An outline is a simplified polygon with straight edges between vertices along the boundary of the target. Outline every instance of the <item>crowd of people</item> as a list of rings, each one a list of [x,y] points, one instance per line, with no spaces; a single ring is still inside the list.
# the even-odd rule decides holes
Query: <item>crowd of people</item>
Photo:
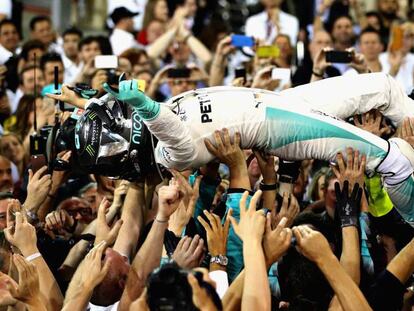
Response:
[[[239,134],[232,135],[227,129],[217,129],[212,140],[205,140],[206,148],[217,160],[193,170],[151,171],[137,180],[115,180],[98,174],[60,169],[52,165],[39,164],[33,154],[33,134],[82,111],[63,107],[47,94],[54,93],[64,85],[94,89],[93,96],[98,98],[106,94],[104,83],[114,84],[121,78],[140,80],[140,88],[149,98],[162,102],[192,89],[215,86],[231,86],[262,89],[277,92],[341,75],[358,75],[382,72],[392,77],[409,96],[414,88],[414,1],[392,0],[269,0],[231,1],[179,0],[108,1],[108,19],[100,35],[87,35],[74,25],[58,34],[49,16],[36,16],[30,20],[28,37],[23,39],[18,23],[7,10],[14,1],[5,1],[0,15],[0,310],[316,310],[412,310],[414,306],[414,230],[396,210],[378,174],[366,175],[366,157],[358,150],[345,147],[334,163],[313,159],[292,162],[265,154],[259,150],[241,150]],[[414,148],[414,119],[408,118],[398,127],[376,110],[346,120],[357,127],[387,140],[393,137],[402,138]],[[328,56],[333,51],[347,52],[348,61],[330,61]],[[254,44],[237,45],[233,33],[246,35]],[[101,55],[115,56],[116,64],[97,64]],[[58,161],[71,162],[72,151],[59,152]]]

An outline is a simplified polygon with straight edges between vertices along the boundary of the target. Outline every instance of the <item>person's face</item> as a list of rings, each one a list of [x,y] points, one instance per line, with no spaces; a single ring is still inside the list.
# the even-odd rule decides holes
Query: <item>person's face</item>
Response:
[[[157,1],[154,7],[154,18],[163,22],[167,22],[169,18],[168,14],[169,14],[168,6],[166,1],[162,0],[158,0],[160,1]]]
[[[35,86],[37,87],[37,93],[39,94],[44,85],[44,81],[43,72],[38,68],[37,68],[33,70],[29,70],[23,73],[22,78],[22,89],[25,95],[26,94],[34,94]]]
[[[159,21],[154,20],[148,25],[147,30],[147,40],[149,44],[153,43],[153,42],[161,36],[162,36],[165,30],[165,27],[163,23]]]
[[[18,45],[19,41],[19,36],[16,27],[12,24],[6,24],[1,27],[0,34],[0,44],[8,50],[14,52]]]
[[[141,54],[137,63],[133,64],[133,73],[135,74],[140,71],[145,70],[151,71],[151,62],[148,57],[144,54]]]
[[[188,60],[190,56],[191,52],[190,48],[189,47],[186,43],[178,41],[177,41],[172,44],[172,45],[169,50],[175,62],[179,64],[185,64]]]
[[[150,84],[152,79],[153,78],[151,74],[147,72],[141,72],[141,73],[134,76],[133,77],[134,79],[143,80],[145,81],[147,88]]]
[[[92,187],[90,188],[82,194],[82,198],[86,200],[91,208],[93,212],[97,212],[100,202],[101,201],[96,187]]]
[[[380,39],[378,35],[374,33],[364,33],[360,38],[360,48],[361,52],[365,57],[368,61],[370,61],[377,60],[379,56],[382,51],[382,45]]]
[[[316,32],[310,44],[310,52],[312,59],[314,59],[319,51],[320,51],[324,48],[333,46],[332,45],[332,41],[331,37],[327,32],[323,31],[320,31]]]
[[[10,161],[5,158],[0,158],[0,192],[4,192],[13,190],[12,174],[11,165]]]
[[[275,41],[275,45],[279,48],[280,52],[280,56],[281,58],[285,58],[290,57],[290,56],[292,53],[292,48],[290,44],[289,39],[283,36],[278,36]]]
[[[377,16],[373,15],[369,16],[366,19],[369,27],[371,27],[378,31],[380,31],[381,27],[380,21]]]
[[[131,63],[127,58],[119,57],[118,59],[118,63],[117,74],[120,74],[125,73],[127,76],[127,80],[130,77],[132,69]]]
[[[332,32],[332,36],[335,42],[337,42],[343,44],[351,44],[352,39],[354,35],[351,21],[347,18],[343,17],[337,20],[334,24]]]
[[[378,8],[379,12],[387,14],[396,14],[398,10],[399,7],[398,0],[379,0],[378,3]]]
[[[49,21],[41,21],[36,23],[34,28],[32,32],[32,36],[34,40],[35,39],[39,40],[47,46],[54,40],[54,34],[52,28],[52,27]]]
[[[186,0],[184,4],[187,8],[189,13],[188,16],[194,17],[196,15],[197,9],[197,2],[194,0]]]
[[[86,63],[95,58],[95,56],[100,55],[101,55],[101,52],[100,47],[98,42],[94,41],[89,44],[83,45],[81,51],[81,59]]]
[[[325,195],[325,176],[322,176],[318,179],[317,184],[317,192],[318,198],[319,200],[323,200]]]
[[[36,64],[39,64],[39,61],[44,54],[45,53],[44,50],[43,50],[39,48],[33,48],[35,49],[31,49],[28,53],[28,63],[33,63],[33,65],[36,61]]]
[[[325,200],[327,203],[328,204],[332,206],[333,205],[336,203],[335,184],[337,181],[338,183],[338,179],[334,178],[332,178],[329,182],[327,189],[325,189]]]
[[[0,231],[3,231],[6,227],[7,229],[7,215],[8,199],[2,199],[4,200],[0,200]]]
[[[84,200],[76,199],[78,198],[73,198],[71,201],[66,204],[65,204],[64,208],[68,213],[71,216],[75,219],[84,224],[88,224],[95,219],[95,214],[92,210],[88,203]]]
[[[184,92],[192,90],[196,88],[197,82],[193,80],[188,79],[184,79],[176,78],[175,79],[169,82],[169,84],[171,91],[172,96],[175,96],[180,94]]]
[[[80,39],[80,38],[78,35],[74,34],[68,34],[64,36],[63,41],[63,47],[65,55],[69,58],[74,58],[77,56],[78,52],[78,46]]]
[[[22,145],[17,138],[13,135],[6,135],[1,138],[0,143],[0,149],[5,157],[6,157],[11,161],[17,165],[21,163],[24,159],[24,149]]]
[[[125,18],[124,17],[123,22],[125,25],[125,30],[129,32],[133,32],[134,30],[134,22],[132,17],[128,17],[130,18]]]
[[[261,0],[262,3],[265,8],[273,8],[280,7],[280,6],[283,1],[284,0]]]
[[[58,68],[58,81],[59,83],[63,83],[64,69],[63,63],[58,61],[56,61],[51,62],[47,62],[45,65],[44,71],[44,75],[45,85],[51,84],[54,83],[54,69],[56,65]]]

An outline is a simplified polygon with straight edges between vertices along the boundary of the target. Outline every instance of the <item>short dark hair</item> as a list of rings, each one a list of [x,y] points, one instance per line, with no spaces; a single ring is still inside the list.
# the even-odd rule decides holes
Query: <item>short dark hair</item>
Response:
[[[46,51],[45,45],[40,41],[38,40],[29,40],[23,45],[22,50],[20,54],[20,57],[27,61],[28,59],[28,55],[31,50],[36,48]]]
[[[43,55],[40,60],[40,67],[43,71],[45,69],[45,65],[49,62],[59,62],[63,64],[63,62],[61,57],[59,54],[54,52],[50,52]]]
[[[1,33],[1,28],[5,25],[13,25],[15,28],[17,32],[18,30],[18,29],[16,25],[12,20],[8,19],[4,19],[0,21],[0,31]]]
[[[63,38],[67,35],[75,35],[80,36],[78,37],[82,39],[83,35],[82,31],[79,29],[75,27],[71,27],[67,29],[63,32],[62,37]]]
[[[369,26],[365,28],[360,32],[358,39],[358,42],[364,34],[372,33],[377,35],[380,41],[382,41],[380,32],[374,28]]]
[[[36,16],[31,19],[29,24],[30,30],[34,30],[37,23],[45,21],[49,22],[51,25],[51,19],[47,16],[42,15],[40,16]]]
[[[92,43],[93,42],[97,42],[100,46],[100,41],[98,37],[94,36],[88,36],[84,38],[79,42],[79,51],[81,50],[84,45],[88,45]]]

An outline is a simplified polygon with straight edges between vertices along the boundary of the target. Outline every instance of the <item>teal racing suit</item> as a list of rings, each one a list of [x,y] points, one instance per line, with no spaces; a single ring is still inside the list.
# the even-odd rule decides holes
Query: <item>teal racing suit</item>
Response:
[[[205,146],[204,139],[212,140],[214,131],[227,128],[231,135],[238,131],[241,135],[241,145],[243,149],[258,148],[287,160],[317,159],[335,161],[337,153],[345,151],[348,146],[357,149],[367,156],[367,171],[370,176],[377,171],[382,177],[386,188],[393,203],[407,222],[414,226],[414,181],[412,177],[414,158],[414,152],[410,145],[401,139],[384,140],[341,120],[376,108],[398,126],[406,116],[414,116],[414,103],[389,75],[377,73],[348,77],[340,77],[328,79],[278,93],[256,89],[231,87],[214,87],[190,91],[174,97],[164,104],[155,103],[136,88],[131,81],[121,81],[119,93],[111,93],[120,100],[124,100],[134,108],[143,119],[149,130],[159,141],[155,149],[156,161],[168,168],[183,170],[189,168],[197,168],[213,160],[213,155],[209,153]]]

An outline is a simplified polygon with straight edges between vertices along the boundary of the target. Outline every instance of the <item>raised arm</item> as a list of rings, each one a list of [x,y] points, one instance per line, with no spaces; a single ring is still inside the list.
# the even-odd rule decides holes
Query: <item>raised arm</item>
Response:
[[[324,275],[334,291],[335,294],[338,298],[342,308],[345,311],[361,311],[372,310],[367,301],[355,283],[347,273],[332,252],[326,239],[322,234],[309,228],[308,226],[300,226],[294,228],[293,231],[296,238],[298,247],[302,254],[310,260],[315,262]]]
[[[168,221],[170,217],[178,207],[182,197],[177,186],[162,186],[159,191],[159,204],[158,211],[147,238],[135,257],[130,269],[127,280],[125,289],[122,296],[118,310],[128,310],[131,303],[139,297],[145,286],[146,279],[153,269],[159,266],[161,258],[163,246],[165,230],[168,228]]]

